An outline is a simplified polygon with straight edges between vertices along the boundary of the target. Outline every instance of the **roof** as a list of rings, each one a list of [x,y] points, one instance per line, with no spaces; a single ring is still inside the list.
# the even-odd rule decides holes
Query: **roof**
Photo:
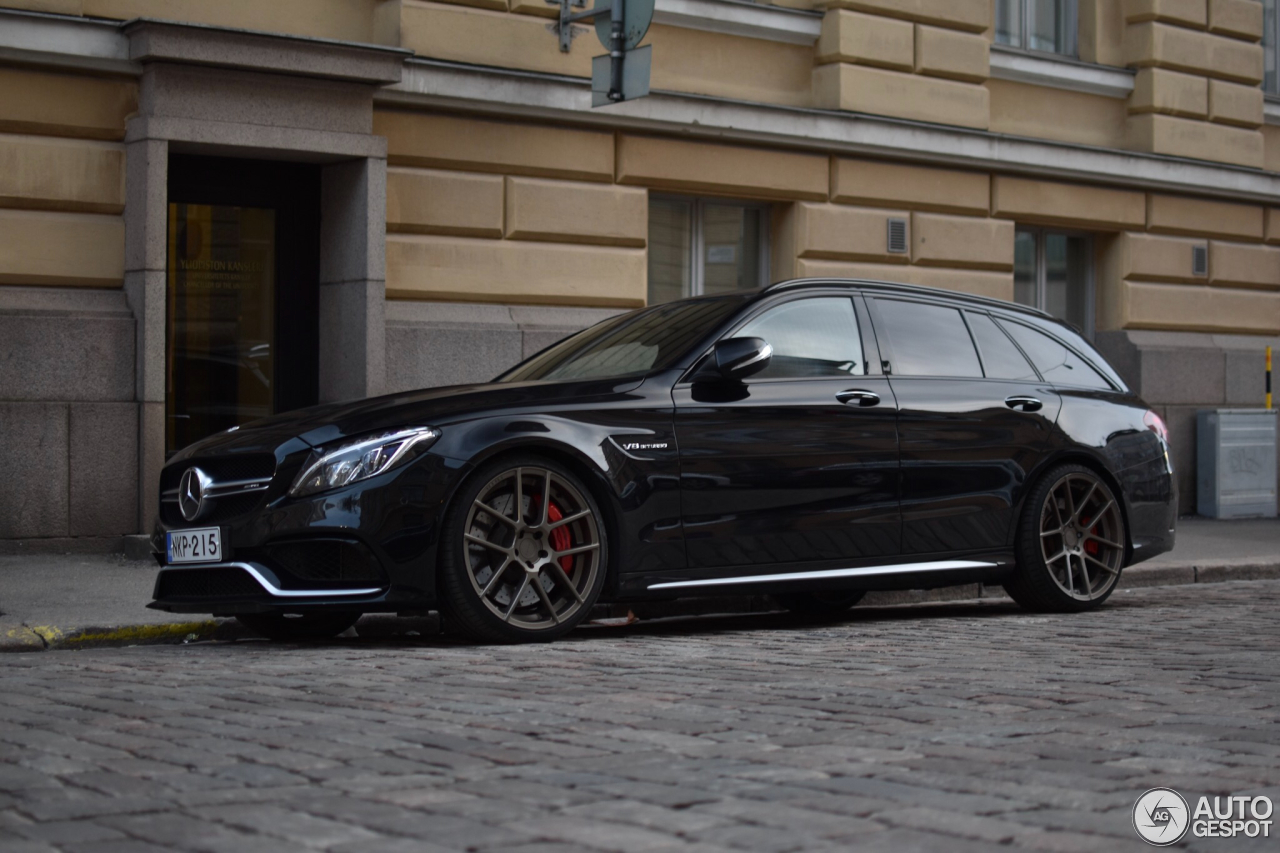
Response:
[[[867,279],[815,278],[801,278],[788,280],[771,284],[762,289],[762,293],[769,293],[787,289],[813,287],[847,286],[905,294],[913,294],[938,297],[1019,312],[1043,318],[1053,319],[1051,315],[1044,311],[1004,300],[980,296],[939,288]]]

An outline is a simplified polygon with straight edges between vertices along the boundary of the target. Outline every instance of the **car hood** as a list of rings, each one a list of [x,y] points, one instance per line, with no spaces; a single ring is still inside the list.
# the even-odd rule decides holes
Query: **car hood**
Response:
[[[455,385],[387,395],[379,397],[318,405],[261,419],[201,440],[178,452],[170,462],[202,455],[271,451],[279,456],[369,432],[411,426],[441,426],[501,410],[512,413],[561,407],[631,391],[643,384],[644,376],[608,379]]]

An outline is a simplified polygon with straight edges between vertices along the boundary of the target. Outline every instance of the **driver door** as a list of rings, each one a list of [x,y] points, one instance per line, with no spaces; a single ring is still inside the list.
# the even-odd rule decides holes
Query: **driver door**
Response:
[[[673,391],[680,462],[681,501],[689,569],[758,566],[762,572],[844,567],[885,561],[900,554],[899,476],[895,397],[881,370],[870,327],[859,315],[861,299],[846,294],[785,298],[767,305],[725,337],[761,337],[774,348],[769,367],[742,382],[680,382]]]

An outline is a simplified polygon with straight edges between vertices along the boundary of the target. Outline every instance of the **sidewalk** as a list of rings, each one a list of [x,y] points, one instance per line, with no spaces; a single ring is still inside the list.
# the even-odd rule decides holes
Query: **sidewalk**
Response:
[[[198,614],[187,617],[147,609],[157,569],[153,560],[131,560],[119,555],[40,555],[0,556],[0,651],[35,651],[51,648],[80,648],[98,645],[121,645],[248,636],[233,620],[215,620]],[[1220,521],[1188,517],[1179,521],[1177,548],[1173,552],[1133,567],[1122,574],[1121,589],[1145,586],[1215,582],[1280,577],[1280,519]],[[742,596],[634,608],[642,617],[762,609],[761,600]],[[974,585],[918,593],[871,593],[865,605],[887,605],[929,601],[969,599],[1003,594],[999,589]],[[394,633],[389,624],[404,620],[378,618],[377,633]],[[415,624],[402,626],[425,632],[424,620],[414,620]],[[367,618],[359,628],[367,636],[371,627]]]

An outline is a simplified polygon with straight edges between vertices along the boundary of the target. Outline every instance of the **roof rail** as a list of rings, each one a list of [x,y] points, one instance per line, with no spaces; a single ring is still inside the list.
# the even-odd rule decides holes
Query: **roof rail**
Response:
[[[1011,309],[1047,318],[1053,318],[1047,312],[1031,307],[999,299],[974,295],[940,288],[868,279],[812,278],[800,278],[776,282],[763,288],[761,293],[766,293],[798,287],[817,286],[854,286],[895,292],[924,294],[997,307],[1007,310]]]

